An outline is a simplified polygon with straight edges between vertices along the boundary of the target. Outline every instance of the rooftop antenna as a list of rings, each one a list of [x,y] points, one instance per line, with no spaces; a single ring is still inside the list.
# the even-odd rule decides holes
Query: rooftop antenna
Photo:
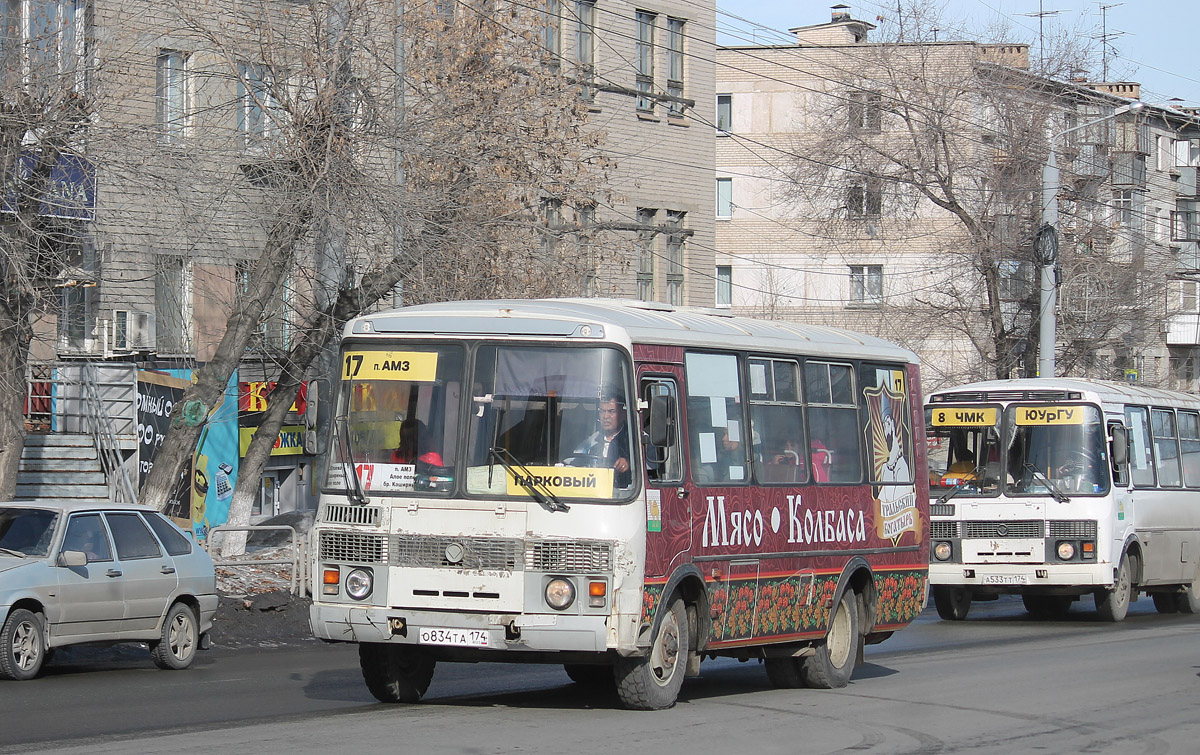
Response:
[[[1099,6],[1102,18],[1102,32],[1099,38],[1102,46],[1102,81],[1106,82],[1110,79],[1108,73],[1109,67],[1108,63],[1109,57],[1109,41],[1126,33],[1118,30],[1111,34],[1107,33],[1107,10],[1114,8],[1119,7],[1125,3],[1113,3],[1111,4],[1102,4]]]
[[[1039,38],[1038,46],[1039,54],[1039,72],[1045,75],[1044,40],[1044,18],[1059,15],[1060,10],[1045,10],[1043,0],[1039,0],[1039,11],[1035,13],[1020,14],[1029,17],[1035,17],[1038,19]]]

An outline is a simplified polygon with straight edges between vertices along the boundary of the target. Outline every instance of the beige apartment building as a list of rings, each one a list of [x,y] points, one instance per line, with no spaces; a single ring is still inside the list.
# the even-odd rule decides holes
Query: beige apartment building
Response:
[[[288,16],[255,16],[249,4],[205,4],[189,7],[149,0],[34,0],[10,5],[9,24],[30,48],[46,47],[56,70],[98,97],[82,151],[81,184],[91,182],[83,208],[63,215],[60,225],[70,264],[61,277],[59,311],[43,319],[32,357],[44,366],[60,360],[134,363],[140,368],[185,371],[212,359],[238,286],[245,286],[266,234],[263,217],[270,217],[272,141],[282,134],[272,115],[281,93],[278,62],[289,54]],[[543,65],[570,78],[587,104],[587,128],[600,132],[611,181],[593,206],[568,205],[548,196],[542,208],[555,244],[574,244],[578,260],[602,260],[578,293],[707,306],[714,301],[714,229],[713,164],[715,3],[678,0],[539,0]],[[271,379],[295,332],[295,302],[316,296],[311,274],[322,269],[316,255],[337,233],[328,228],[303,243],[304,271],[282,285],[237,376],[242,384]],[[306,507],[309,457],[296,453],[271,461],[275,510]],[[384,66],[392,63],[386,47],[405,34],[382,21],[375,29]],[[371,62],[360,54],[351,61],[351,74],[369,78]],[[393,157],[381,153],[379,180],[394,180]],[[391,19],[394,2],[355,6]],[[371,241],[389,245],[393,233],[385,224]],[[455,3],[438,3],[438,12],[455,13]],[[289,5],[264,3],[274,13]]]
[[[903,343],[921,354],[926,389],[981,378],[1037,374],[1040,272],[1035,242],[1042,223],[1042,170],[1053,142],[1060,172],[1056,294],[1058,374],[1136,380],[1157,385],[1196,389],[1196,145],[1200,124],[1191,112],[1140,104],[1136,83],[1094,84],[1053,80],[1030,71],[1028,47],[970,42],[873,43],[874,24],[855,19],[839,5],[830,22],[794,28],[795,44],[724,47],[717,49],[717,303],[742,313],[822,323],[873,333]]]

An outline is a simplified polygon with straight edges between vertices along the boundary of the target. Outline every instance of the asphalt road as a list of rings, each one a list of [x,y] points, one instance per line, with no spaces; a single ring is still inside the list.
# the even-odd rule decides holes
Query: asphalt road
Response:
[[[678,706],[666,712],[640,713],[621,710],[610,696],[579,688],[556,666],[440,665],[425,703],[413,707],[375,704],[360,680],[354,648],[318,645],[299,649],[208,652],[187,672],[159,672],[139,648],[90,652],[84,657],[57,657],[44,678],[28,683],[0,683],[0,753],[49,751],[87,753],[422,753],[609,753],[615,748],[671,753],[989,753],[1188,754],[1200,753],[1200,617],[1156,614],[1144,597],[1122,624],[1098,623],[1088,600],[1060,622],[1032,621],[1014,599],[975,605],[965,623],[940,622],[931,608],[911,628],[872,648],[846,690],[772,690],[760,665],[726,660],[704,662],[700,679],[687,680]]]

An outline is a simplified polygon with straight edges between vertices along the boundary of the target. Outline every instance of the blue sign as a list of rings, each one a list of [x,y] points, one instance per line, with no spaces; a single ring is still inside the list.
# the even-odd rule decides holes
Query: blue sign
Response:
[[[94,164],[85,157],[71,154],[61,154],[52,169],[49,188],[41,199],[39,213],[44,216],[83,220],[95,220],[96,172]],[[17,202],[17,186],[29,180],[36,165],[37,155],[29,152],[22,154],[18,164],[18,176],[9,179],[1,210],[10,213],[16,212]]]

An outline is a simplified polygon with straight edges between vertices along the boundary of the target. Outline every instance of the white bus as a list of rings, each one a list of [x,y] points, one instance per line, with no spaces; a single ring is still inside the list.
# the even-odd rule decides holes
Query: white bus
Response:
[[[426,692],[436,663],[493,661],[557,663],[578,683],[615,687],[624,705],[642,709],[668,708],[703,657],[721,655],[760,660],[776,686],[845,686],[866,643],[878,642],[913,620],[925,604],[928,532],[922,407],[914,354],[878,339],[834,329],[748,319],[639,302],[543,300],[468,302],[418,306],[361,317],[346,325],[328,471],[314,527],[312,628],[321,640],[356,643],[368,689],[383,702],[414,702]]]
[[[945,620],[962,620],[975,600],[993,600],[1003,594],[1020,594],[1029,613],[1045,619],[1063,615],[1077,599],[1091,594],[1100,619],[1120,622],[1139,593],[1149,594],[1159,612],[1200,611],[1200,397],[1129,384],[1058,378],[980,382],[933,392],[927,397],[926,416],[931,496],[931,562],[929,576],[938,613]]]

